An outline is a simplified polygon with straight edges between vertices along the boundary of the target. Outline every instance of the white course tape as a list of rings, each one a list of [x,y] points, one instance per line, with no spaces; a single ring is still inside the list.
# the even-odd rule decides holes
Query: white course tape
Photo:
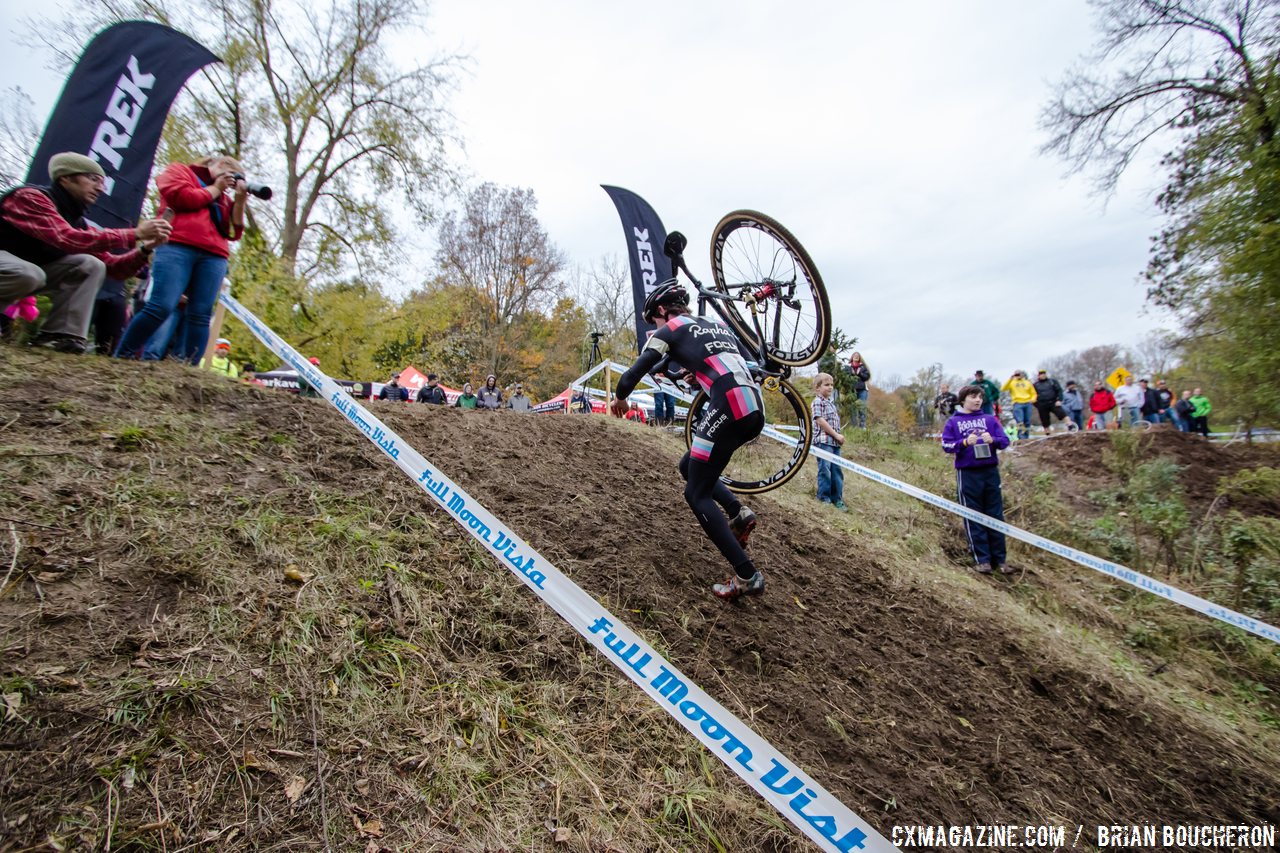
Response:
[[[274,351],[380,449],[497,559],[685,728],[821,849],[843,853],[854,850],[897,851],[896,847],[797,767],[794,763],[687,678],[644,641],[415,450],[325,374],[310,363],[224,291],[220,300],[262,343]]]
[[[1172,586],[1128,568],[1026,531],[914,486],[902,482],[815,447],[810,447],[810,454],[831,462],[862,476],[922,500],[944,510],[968,519],[1112,577],[1234,627],[1241,628],[1280,645],[1280,629]],[[794,447],[798,441],[768,425],[763,432],[781,443]]]

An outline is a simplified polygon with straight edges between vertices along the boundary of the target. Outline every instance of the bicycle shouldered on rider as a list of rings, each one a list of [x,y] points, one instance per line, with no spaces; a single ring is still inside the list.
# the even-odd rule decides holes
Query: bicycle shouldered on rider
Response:
[[[673,278],[656,285],[647,298],[643,310],[644,319],[658,327],[635,362],[619,379],[611,409],[616,416],[623,417],[628,409],[626,399],[643,376],[653,371],[665,358],[693,376],[710,399],[694,429],[691,445],[678,466],[685,483],[684,497],[704,531],[735,571],[725,582],[712,585],[712,593],[723,599],[763,593],[765,580],[745,550],[757,519],[719,479],[735,450],[762,433],[764,421],[761,393],[741,354],[734,333],[722,323],[690,314],[688,291]]]

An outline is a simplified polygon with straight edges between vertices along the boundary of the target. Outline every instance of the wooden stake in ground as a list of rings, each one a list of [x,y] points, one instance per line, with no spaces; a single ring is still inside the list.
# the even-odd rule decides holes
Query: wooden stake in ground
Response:
[[[215,311],[211,320],[208,341],[216,341],[221,335],[221,330],[225,320],[226,310],[221,301],[217,301]],[[229,293],[230,283],[229,279],[224,279],[220,293],[225,291]]]

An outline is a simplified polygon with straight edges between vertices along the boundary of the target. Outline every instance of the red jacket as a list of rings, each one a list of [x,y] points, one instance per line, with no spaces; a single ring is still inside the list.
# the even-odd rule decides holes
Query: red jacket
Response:
[[[164,170],[156,180],[161,198],[160,212],[170,208],[175,211],[170,242],[197,248],[225,258],[229,256],[228,233],[231,240],[239,240],[243,233],[243,227],[236,227],[231,224],[233,193],[229,191],[223,193],[215,204],[223,226],[221,233],[214,221],[214,204],[206,186],[214,182],[208,169],[202,166],[173,163]]]
[[[1094,413],[1101,413],[1110,411],[1115,408],[1116,404],[1115,398],[1112,392],[1104,388],[1104,389],[1094,391],[1090,398],[1090,410]]]
[[[108,276],[118,280],[123,280],[133,275],[148,262],[148,257],[136,249],[122,254],[111,253],[112,249],[128,248],[136,242],[135,229],[79,229],[67,222],[49,196],[39,188],[21,187],[10,194],[0,202],[0,214],[13,228],[46,245],[59,254],[90,254],[105,262]]]

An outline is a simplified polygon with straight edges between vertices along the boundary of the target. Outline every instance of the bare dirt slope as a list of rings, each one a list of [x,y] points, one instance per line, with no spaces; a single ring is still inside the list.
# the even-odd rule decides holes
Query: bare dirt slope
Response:
[[[688,748],[682,733],[477,547],[326,404],[235,385],[176,366],[147,367],[33,354],[0,348],[0,578],[0,845],[0,849],[315,849],[546,850],[809,849],[719,764]],[[1276,741],[1175,708],[1044,638],[888,571],[859,544],[763,498],[753,502],[763,521],[751,547],[771,584],[764,598],[726,605],[707,593],[725,570],[683,503],[675,472],[678,447],[650,430],[598,417],[525,416],[382,404],[375,413],[704,686],[886,834],[895,823],[1280,823]]]
[[[1136,452],[1144,459],[1167,457],[1183,467],[1178,480],[1190,502],[1202,512],[1217,497],[1219,481],[1243,470],[1280,465],[1280,447],[1273,443],[1248,444],[1240,441],[1229,444],[1208,441],[1196,434],[1179,432],[1167,426],[1136,434]],[[1016,451],[1016,465],[1023,464],[1031,471],[1051,470],[1087,491],[1119,484],[1119,478],[1108,464],[1108,455],[1112,453],[1112,433],[1093,431],[1055,436],[1050,440],[1028,442]],[[1226,498],[1226,505],[1253,514],[1280,516],[1280,503],[1273,499],[1246,495],[1236,495]]]

